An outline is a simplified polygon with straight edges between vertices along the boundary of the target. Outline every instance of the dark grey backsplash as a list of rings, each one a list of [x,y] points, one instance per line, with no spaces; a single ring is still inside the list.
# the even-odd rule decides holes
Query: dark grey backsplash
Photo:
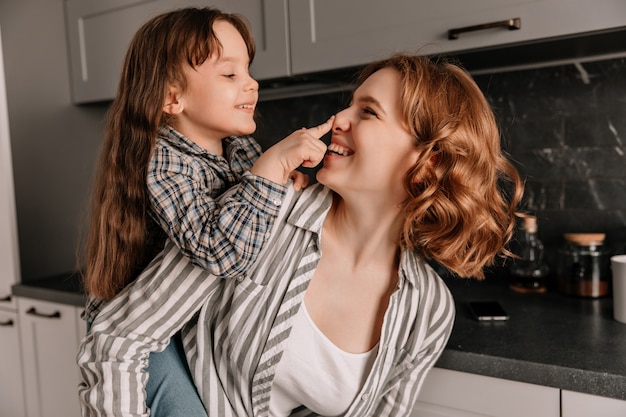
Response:
[[[508,151],[527,182],[524,209],[538,216],[541,238],[547,246],[548,263],[553,263],[554,251],[562,242],[563,232],[603,232],[607,234],[607,242],[615,252],[626,253],[626,58],[608,60],[475,76],[476,80],[491,102],[500,124],[504,149]],[[265,148],[300,127],[317,125],[349,102],[349,92],[334,93],[263,102],[259,104],[259,115],[257,137]]]

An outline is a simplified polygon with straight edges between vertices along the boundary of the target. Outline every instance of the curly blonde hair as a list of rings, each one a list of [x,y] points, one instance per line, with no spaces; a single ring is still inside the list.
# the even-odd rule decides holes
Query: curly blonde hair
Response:
[[[405,178],[405,187],[410,196],[404,204],[405,216],[401,244],[440,264],[461,277],[484,278],[484,267],[493,265],[496,259],[512,256],[507,246],[512,237],[517,217],[523,217],[515,210],[523,195],[523,183],[516,169],[501,149],[499,132],[494,114],[485,97],[471,76],[458,65],[442,59],[398,54],[384,60],[370,64],[360,73],[358,85],[377,70],[390,67],[401,75],[401,106],[407,130],[414,136],[419,156],[417,163],[410,169]]]

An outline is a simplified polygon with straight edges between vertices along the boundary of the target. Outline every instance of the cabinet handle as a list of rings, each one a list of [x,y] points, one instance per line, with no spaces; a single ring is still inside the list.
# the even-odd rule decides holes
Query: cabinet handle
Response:
[[[7,295],[7,296],[0,298],[0,302],[10,302],[12,298],[11,295]]]
[[[507,28],[510,30],[517,30],[521,29],[521,18],[514,18],[506,20],[500,21],[477,25],[454,29],[450,29],[448,32],[448,39],[453,40],[457,39],[461,33],[465,33],[469,32],[501,27]]]
[[[49,318],[60,318],[62,314],[58,311],[55,312],[50,314],[40,313],[33,307],[32,307],[26,311],[26,314],[33,315],[38,317]]]
[[[14,325],[14,324],[13,320],[10,319],[4,322],[0,322],[0,326],[5,327],[10,327]]]

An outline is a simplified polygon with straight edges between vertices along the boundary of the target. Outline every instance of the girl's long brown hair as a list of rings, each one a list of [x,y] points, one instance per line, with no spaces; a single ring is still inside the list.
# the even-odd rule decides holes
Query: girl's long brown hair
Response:
[[[149,161],[154,148],[159,127],[167,122],[162,111],[168,85],[176,84],[184,91],[186,84],[183,70],[186,66],[195,67],[202,64],[212,53],[221,53],[221,46],[213,31],[213,23],[218,20],[228,21],[238,30],[246,43],[251,63],[255,52],[254,43],[247,24],[242,17],[210,8],[184,8],[153,17],[139,29],[132,40],[126,55],[116,96],[108,111],[103,144],[92,196],[90,223],[82,265],[85,290],[90,296],[107,300],[113,297],[137,275],[153,252],[148,246],[148,204],[146,178]]]
[[[507,246],[513,234],[516,218],[524,215],[515,212],[523,193],[523,184],[516,169],[501,150],[499,130],[492,109],[483,94],[470,75],[458,65],[443,60],[439,61],[424,57],[405,55],[396,55],[388,59],[371,64],[361,72],[358,84],[362,83],[370,74],[389,66],[401,74],[401,106],[408,130],[413,134],[420,157],[405,178],[405,185],[410,197],[405,203],[405,218],[402,237],[402,244],[435,261],[461,277],[484,278],[484,266],[493,265],[496,258],[511,256]]]

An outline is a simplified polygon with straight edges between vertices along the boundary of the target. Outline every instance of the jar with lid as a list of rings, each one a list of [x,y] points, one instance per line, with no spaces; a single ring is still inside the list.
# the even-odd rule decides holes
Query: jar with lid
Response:
[[[542,293],[546,291],[546,282],[549,269],[543,262],[544,247],[538,235],[537,217],[529,215],[523,219],[523,225],[518,232],[517,247],[513,249],[517,258],[513,259],[510,268],[509,288],[514,291],[524,293]]]
[[[571,233],[563,235],[565,242],[559,250],[557,281],[559,290],[566,294],[594,298],[605,296],[609,293],[610,283],[610,252],[604,245],[605,233]]]

